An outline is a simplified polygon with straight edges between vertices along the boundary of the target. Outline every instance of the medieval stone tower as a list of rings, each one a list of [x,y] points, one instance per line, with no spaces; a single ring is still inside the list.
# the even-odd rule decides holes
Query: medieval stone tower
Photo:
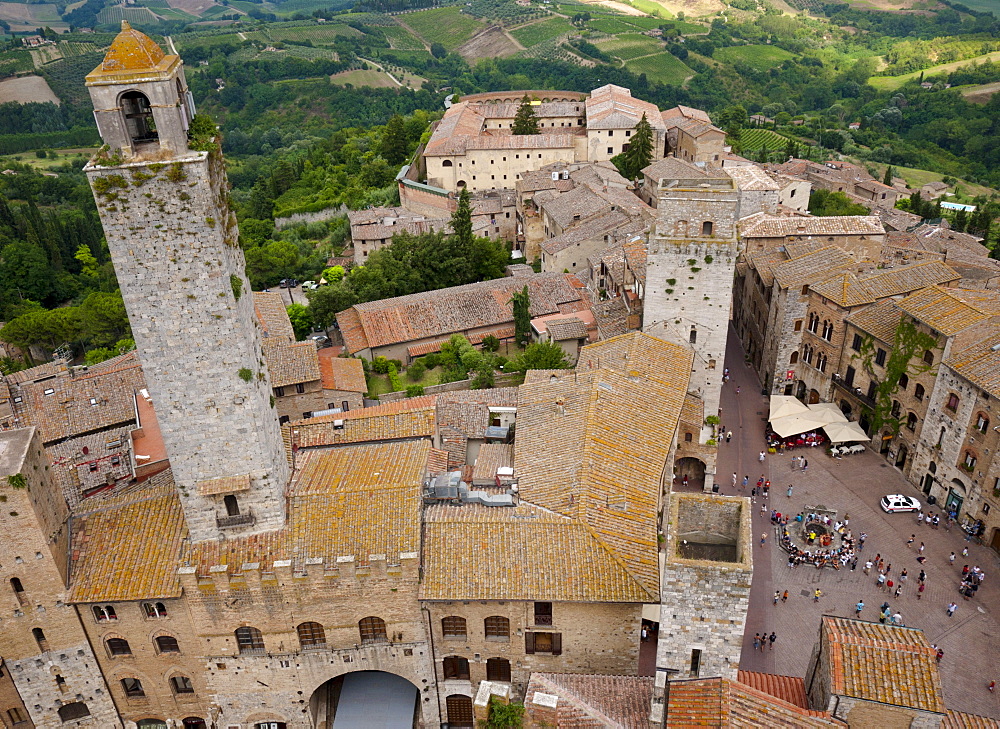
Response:
[[[195,114],[179,56],[165,54],[150,38],[124,24],[101,65],[86,77],[104,147],[85,168],[97,204],[192,539],[196,541],[218,537],[221,529],[241,535],[280,528],[284,522],[283,490],[289,475],[245,268],[220,150],[210,130],[189,142],[189,127]]]
[[[658,189],[657,217],[649,236],[646,295],[643,330],[655,336],[692,348],[695,354],[689,391],[703,400],[705,416],[717,415],[719,408],[737,249],[736,228],[738,205],[738,192],[730,178],[719,179],[661,180]],[[710,491],[715,475],[715,451],[705,448],[705,489]],[[712,427],[703,425],[699,440],[703,445],[713,436]]]

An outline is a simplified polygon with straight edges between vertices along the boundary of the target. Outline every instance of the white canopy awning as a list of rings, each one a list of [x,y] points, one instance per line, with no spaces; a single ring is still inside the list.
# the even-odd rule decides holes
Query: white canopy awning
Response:
[[[822,428],[829,420],[819,414],[811,412],[807,408],[806,412],[771,420],[770,424],[775,433],[783,438]]]
[[[808,405],[809,410],[827,419],[828,423],[843,422],[847,422],[848,420],[841,410],[833,403],[817,403]]]
[[[770,400],[770,408],[769,417],[772,421],[790,415],[808,412],[808,407],[795,397],[783,395],[771,395]]]
[[[822,427],[832,443],[836,443],[856,441],[866,441],[870,439],[863,429],[855,422],[835,422]]]

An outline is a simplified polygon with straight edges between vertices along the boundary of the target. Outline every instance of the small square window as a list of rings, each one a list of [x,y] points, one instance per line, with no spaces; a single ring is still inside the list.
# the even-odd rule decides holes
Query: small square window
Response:
[[[89,401],[91,406],[96,406],[98,403],[97,399],[95,398],[90,398]]]
[[[613,154],[614,152],[614,148],[612,147],[608,147],[607,150],[607,154]]]
[[[44,396],[45,395],[50,395],[54,394],[54,389],[52,388],[48,388],[43,391]]]

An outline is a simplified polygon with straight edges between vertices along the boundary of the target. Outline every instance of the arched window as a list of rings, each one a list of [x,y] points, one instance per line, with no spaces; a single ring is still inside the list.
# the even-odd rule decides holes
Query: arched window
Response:
[[[977,458],[972,451],[966,451],[964,455],[963,464],[966,470],[970,471],[974,470],[975,466],[977,462]]]
[[[453,163],[450,159],[446,159],[442,161],[442,167],[453,167]]]
[[[128,641],[126,639],[117,637],[106,638],[105,642],[109,655],[114,656],[126,656],[133,655]]]
[[[37,627],[32,629],[32,633],[40,649],[44,652],[48,650],[47,641],[44,633],[42,629]]]
[[[325,646],[326,642],[324,629],[321,624],[314,622],[305,622],[297,625],[297,631],[300,645],[303,650]]]
[[[505,658],[489,658],[487,661],[487,681],[511,682],[511,668],[509,660]]]
[[[445,638],[465,638],[467,634],[466,620],[458,616],[449,616],[442,619],[442,631]]]
[[[930,350],[926,350],[923,356],[923,360],[927,365],[932,366],[934,363],[934,354]]]
[[[798,363],[799,355],[798,351],[795,351],[791,353],[789,362],[791,363],[789,364],[794,364]]]
[[[464,657],[460,656],[448,656],[443,659],[443,673],[446,680],[452,679],[463,680],[468,680],[470,677],[468,660]]]
[[[99,622],[117,621],[117,617],[115,609],[110,605],[102,606],[96,605],[92,607],[95,618]]]
[[[154,639],[157,651],[159,654],[168,653],[179,653],[180,651],[178,641],[172,636],[165,635],[161,636],[158,636]]]
[[[165,606],[162,602],[153,603],[147,602],[142,605],[145,616],[149,619],[154,619],[167,617],[167,610]]]
[[[465,180],[461,180],[457,181],[456,185],[458,188],[462,188],[466,187],[467,184]]]
[[[822,353],[818,356],[817,367],[821,372],[825,372],[827,364],[827,355],[824,353]]]
[[[225,496],[223,501],[228,516],[236,516],[240,514],[239,504],[237,498],[233,495],[230,494]]]
[[[893,399],[892,403],[890,413],[893,418],[898,418],[900,414],[900,409],[901,407],[899,402]]]
[[[263,655],[265,652],[265,647],[261,631],[253,627],[240,627],[235,632],[235,636],[239,653],[253,655]]]
[[[64,704],[58,708],[57,712],[61,720],[65,722],[75,719],[84,718],[90,716],[90,711],[86,704],[82,702],[72,702],[74,703]]]
[[[120,98],[120,103],[127,131],[133,144],[153,142],[158,141],[158,136],[153,119],[153,113],[148,98],[139,91],[129,91],[122,94]]]
[[[702,223],[701,235],[704,237],[713,236],[713,230],[714,224],[710,221],[706,221]]]
[[[15,577],[10,579],[10,583],[15,593],[20,593],[24,592],[24,589],[21,580]]]
[[[379,617],[367,617],[359,621],[359,628],[362,644],[369,644],[374,643],[387,642],[388,639],[385,622]]]
[[[918,401],[922,401],[924,397],[925,393],[925,389],[922,385],[918,383],[915,387],[914,392],[914,396]]]
[[[447,719],[449,726],[455,729],[470,727],[474,727],[474,719],[473,700],[468,696],[455,694],[446,697]]]
[[[132,677],[127,677],[120,680],[125,696],[132,697],[144,697],[145,693],[141,683],[140,679]]]
[[[489,616],[484,620],[485,636],[488,640],[509,640],[510,636],[510,623],[508,618],[501,616]],[[690,432],[686,436],[686,440],[690,441]]]
[[[990,421],[988,417],[982,413],[977,414],[976,424],[975,426],[978,431],[985,434],[989,428]]]
[[[914,431],[918,418],[916,414],[912,412],[908,414],[907,421],[907,427],[910,431]]]
[[[908,385],[908,375],[904,373],[899,376],[898,385],[899,389],[905,391]]]
[[[174,694],[194,694],[194,688],[190,678],[186,676],[178,675],[171,678],[170,681],[171,688]]]

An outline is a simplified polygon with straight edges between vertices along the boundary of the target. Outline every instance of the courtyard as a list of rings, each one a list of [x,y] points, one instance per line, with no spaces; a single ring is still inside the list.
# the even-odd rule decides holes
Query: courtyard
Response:
[[[899,612],[905,625],[923,630],[928,640],[945,651],[940,665],[945,701],[950,709],[1000,718],[1000,696],[986,689],[990,680],[1000,680],[1000,663],[996,658],[1000,649],[1000,557],[988,547],[965,541],[962,529],[919,525],[913,513],[884,513],[878,503],[884,494],[901,493],[921,500],[925,497],[890,463],[872,450],[834,460],[820,447],[767,456],[762,464],[760,460],[769,405],[751,368],[746,366],[738,337],[730,330],[726,362],[732,379],[722,390],[722,424],[734,433],[731,443],[720,440],[717,477],[722,494],[748,496],[760,475],[772,482],[764,513],[759,495],[753,507],[754,573],[740,669],[804,677],[817,635],[822,614],[853,618],[859,599],[866,603],[860,619],[877,621],[880,606],[887,601],[893,612]],[[771,509],[791,515],[820,504],[848,519],[855,537],[865,531],[867,538],[857,568],[832,569],[801,565],[791,570],[770,516]],[[876,584],[877,571],[865,575],[864,562],[878,554],[892,568],[889,576],[895,583],[904,567],[909,572],[899,599]],[[974,599],[964,600],[958,591],[964,564],[981,567],[987,576]],[[756,632],[778,636],[772,650],[756,651],[753,644]],[[745,492],[731,486],[732,472],[751,481]],[[927,573],[926,590],[918,600],[917,576],[922,568]],[[808,458],[808,472],[792,467],[795,454]],[[788,590],[788,601],[773,605],[774,593]],[[952,618],[945,609],[953,601],[959,605]],[[923,565],[917,559],[920,542],[925,544]],[[817,603],[813,598],[817,588],[823,593]],[[951,552],[956,554],[954,566],[948,562]],[[914,545],[906,546],[911,534],[915,535]],[[787,497],[787,486],[793,485],[792,497]],[[761,547],[760,536],[767,533],[766,543]],[[930,509],[940,515],[939,504]],[[968,546],[968,558],[960,553]]]

